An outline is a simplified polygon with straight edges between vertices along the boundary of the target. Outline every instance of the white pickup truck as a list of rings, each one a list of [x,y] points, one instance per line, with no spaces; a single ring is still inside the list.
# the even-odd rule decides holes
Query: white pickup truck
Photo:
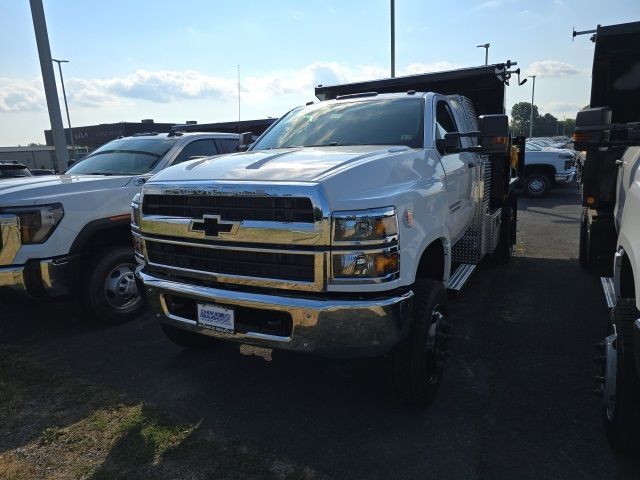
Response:
[[[133,273],[135,265],[130,232],[130,202],[145,181],[163,168],[200,156],[208,156],[235,151],[238,141],[238,134],[190,133],[175,132],[171,134],[144,134],[118,139],[104,145],[70,168],[64,175],[7,179],[0,182],[0,291],[8,291],[36,298],[76,295],[95,317],[107,323],[116,323],[128,320],[140,313],[144,305],[136,286]]]
[[[392,352],[399,386],[410,403],[428,405],[440,383],[449,331],[446,288],[459,290],[478,262],[489,253],[509,258],[514,237],[515,206],[512,149],[503,108],[505,84],[511,73],[506,64],[315,89],[320,101],[292,110],[262,135],[247,152],[190,162],[165,170],[146,183],[140,196],[134,200],[132,217],[137,256],[142,266],[136,272],[168,338],[181,346],[199,346],[207,339],[214,338],[330,356],[374,356]]]

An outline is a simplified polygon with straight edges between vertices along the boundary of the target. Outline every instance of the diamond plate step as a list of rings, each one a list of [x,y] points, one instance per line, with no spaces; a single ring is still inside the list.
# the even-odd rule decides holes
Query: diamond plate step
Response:
[[[464,286],[476,268],[476,264],[461,264],[450,277],[447,283],[446,288],[450,290],[456,291],[460,291]]]
[[[600,278],[605,297],[607,304],[609,308],[613,308],[615,305],[615,301],[616,299],[614,286],[613,282],[613,278],[609,277],[602,277]]]

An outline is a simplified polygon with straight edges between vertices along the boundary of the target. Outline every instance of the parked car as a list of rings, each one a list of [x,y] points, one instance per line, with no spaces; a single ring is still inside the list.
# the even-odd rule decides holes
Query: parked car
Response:
[[[0,180],[12,178],[29,177],[33,176],[32,173],[27,166],[24,165],[15,161],[10,162],[0,162]]]
[[[532,197],[541,197],[547,195],[554,186],[560,184],[568,184],[576,180],[576,161],[578,157],[574,152],[562,149],[544,148],[532,142],[526,142],[525,170],[525,176],[522,186],[527,196]]]
[[[55,297],[71,294],[77,297],[93,316],[107,323],[117,323],[133,318],[142,311],[143,303],[134,280],[135,261],[130,230],[130,205],[132,199],[147,179],[164,168],[199,156],[235,152],[238,142],[238,134],[204,133],[145,134],[118,139],[104,145],[74,165],[63,175],[7,179],[0,183],[0,289],[9,289],[33,297]]]

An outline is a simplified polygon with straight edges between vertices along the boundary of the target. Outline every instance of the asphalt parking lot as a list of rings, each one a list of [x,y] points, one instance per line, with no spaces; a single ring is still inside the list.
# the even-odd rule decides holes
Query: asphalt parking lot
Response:
[[[245,443],[274,458],[285,458],[335,478],[540,479],[637,479],[640,473],[637,463],[613,455],[606,444],[600,417],[600,401],[591,393],[595,385],[594,345],[604,334],[607,311],[597,278],[588,275],[578,267],[579,193],[573,186],[555,190],[543,200],[522,199],[516,255],[509,267],[483,264],[460,296],[450,301],[454,335],[446,376],[435,403],[424,413],[399,405],[390,389],[384,361],[335,361],[275,352],[269,360],[233,345],[222,344],[206,352],[188,352],[172,345],[163,336],[151,315],[125,325],[105,329],[87,320],[72,303],[0,304],[0,342],[20,347],[39,361],[141,399],[237,442]]]

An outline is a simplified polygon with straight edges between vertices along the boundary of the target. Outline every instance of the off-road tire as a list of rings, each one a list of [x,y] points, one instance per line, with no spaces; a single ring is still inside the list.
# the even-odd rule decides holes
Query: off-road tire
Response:
[[[394,380],[399,395],[411,405],[421,408],[427,407],[433,400],[436,394],[442,378],[448,334],[446,303],[447,299],[446,291],[442,282],[428,279],[418,279],[414,285],[414,295],[411,311],[411,323],[409,335],[396,349],[393,354]]]
[[[608,411],[606,399],[603,409],[604,423],[606,434],[612,449],[621,452],[637,451],[640,438],[640,382],[635,366],[633,336],[633,322],[640,317],[640,313],[636,307],[634,299],[619,299],[611,312],[608,334],[617,332],[616,346],[617,370],[615,389],[615,399],[612,403],[613,407]],[[608,380],[605,376],[605,385]]]
[[[162,323],[161,326],[163,332],[170,341],[179,346],[185,348],[204,348],[212,345],[216,341],[211,337],[175,327],[174,326]]]
[[[114,275],[127,278],[125,282],[131,281],[131,271],[137,265],[132,248],[120,246],[101,250],[95,253],[83,268],[83,274],[80,298],[82,304],[89,313],[102,323],[113,325],[129,321],[139,316],[143,313],[145,306],[144,298],[138,293],[137,297],[132,297],[131,303],[126,303],[119,307],[114,306],[114,299],[110,297],[106,286],[108,281],[112,280]],[[113,270],[119,266],[128,266],[120,271]]]
[[[539,172],[535,172],[530,174],[525,178],[524,189],[526,196],[533,198],[540,198],[546,196],[552,188],[552,182],[548,175]]]

